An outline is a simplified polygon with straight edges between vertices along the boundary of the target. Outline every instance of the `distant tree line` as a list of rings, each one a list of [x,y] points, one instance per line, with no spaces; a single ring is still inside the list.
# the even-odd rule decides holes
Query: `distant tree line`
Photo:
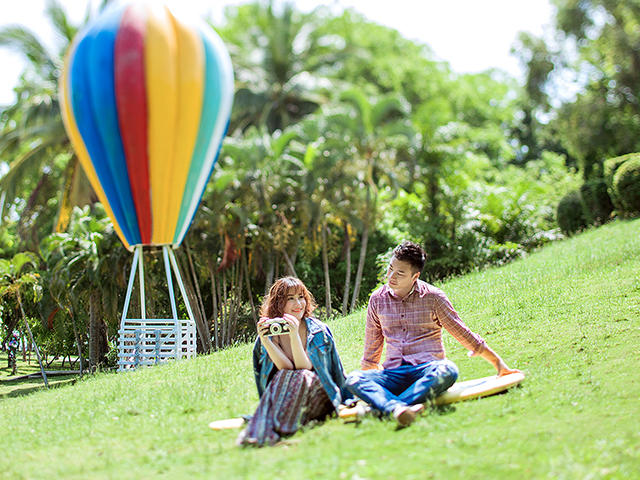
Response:
[[[254,336],[259,302],[276,277],[296,274],[313,288],[322,318],[344,315],[363,305],[381,278],[391,248],[404,238],[422,243],[429,255],[424,278],[434,281],[515,259],[547,242],[614,217],[638,214],[638,157],[624,155],[639,151],[640,31],[636,26],[640,2],[557,1],[557,45],[575,45],[572,52],[562,51],[528,34],[521,34],[514,47],[528,74],[523,86],[499,70],[464,75],[453,73],[446,62],[435,61],[429,47],[403,38],[397,31],[370,22],[350,9],[337,15],[322,7],[305,14],[289,3],[254,3],[227,8],[224,24],[215,27],[229,48],[235,70],[236,92],[228,137],[178,259],[197,324],[199,351],[208,352]],[[56,90],[64,53],[77,30],[56,0],[48,3],[47,12],[62,41],[57,52],[46,49],[35,34],[16,25],[0,30],[0,45],[21,52],[30,62],[15,89],[17,102],[0,110],[0,192],[1,316],[4,336],[28,322],[45,357],[74,355],[89,367],[114,361],[116,337],[131,258],[118,240],[79,165],[62,126]],[[146,250],[147,317],[164,316],[170,310],[160,250]],[[586,80],[574,100],[559,104],[554,94],[558,77],[568,72]],[[134,295],[131,312],[141,309]]]

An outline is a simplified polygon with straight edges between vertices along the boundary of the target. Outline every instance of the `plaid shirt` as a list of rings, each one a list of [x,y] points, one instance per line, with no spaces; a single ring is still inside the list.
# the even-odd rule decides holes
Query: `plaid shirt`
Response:
[[[485,345],[484,340],[469,329],[460,318],[443,291],[418,279],[409,294],[403,299],[396,296],[387,284],[376,290],[371,296],[368,306],[365,331],[365,346],[361,366],[364,369],[378,368],[385,339],[387,343],[386,359],[383,365],[385,369],[398,367],[404,363],[414,365],[446,358],[442,338],[442,327],[446,328],[448,332],[466,348],[476,354],[482,351]]]

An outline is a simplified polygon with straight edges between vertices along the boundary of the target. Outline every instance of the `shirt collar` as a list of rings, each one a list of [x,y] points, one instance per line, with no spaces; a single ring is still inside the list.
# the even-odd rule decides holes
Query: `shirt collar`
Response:
[[[322,331],[322,329],[320,325],[311,317],[304,318],[306,322],[308,335],[313,335]]]
[[[422,299],[428,292],[427,284],[419,279],[413,284],[411,291],[402,299],[408,299],[412,294],[416,293]],[[384,287],[386,293],[390,296],[395,299],[399,299],[400,298],[396,295],[388,284],[385,284]]]

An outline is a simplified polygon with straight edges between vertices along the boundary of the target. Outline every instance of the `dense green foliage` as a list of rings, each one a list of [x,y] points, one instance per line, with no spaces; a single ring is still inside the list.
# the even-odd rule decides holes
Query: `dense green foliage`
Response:
[[[635,419],[640,415],[640,385],[632,374],[638,370],[637,339],[640,326],[640,221],[618,221],[553,244],[509,265],[452,279],[442,284],[462,318],[512,365],[527,374],[522,386],[502,395],[429,410],[409,428],[397,431],[393,422],[367,418],[359,425],[342,423],[337,418],[304,430],[274,448],[240,449],[233,445],[237,431],[215,432],[206,427],[210,421],[253,412],[258,401],[251,366],[251,344],[242,344],[191,360],[125,374],[103,373],[85,377],[72,385],[0,401],[1,448],[12,455],[0,456],[0,469],[7,478],[250,478],[472,479],[557,478],[633,478],[640,469],[640,436]],[[358,367],[363,345],[364,311],[329,322],[347,372]],[[443,335],[448,356],[459,366],[462,380],[491,375],[495,370],[480,358],[468,358],[465,350],[450,335]],[[31,385],[13,391],[13,395],[28,393]]]
[[[587,222],[584,216],[583,204],[581,194],[579,190],[575,190],[570,192],[562,198],[558,205],[557,214],[557,221],[563,233],[570,235],[586,227],[587,226]]]
[[[600,225],[608,220],[614,208],[610,197],[607,190],[607,185],[603,179],[597,179],[586,182],[581,186],[580,191],[584,216],[589,224],[595,224]]]
[[[612,182],[614,192],[617,197],[626,211],[633,214],[640,213],[640,159],[634,158],[627,161],[617,169]]]
[[[372,23],[350,9],[339,13],[323,7],[304,14],[291,3],[256,2],[228,8],[223,24],[215,26],[230,50],[236,78],[236,95],[228,135],[188,235],[176,254],[198,329],[198,350],[208,352],[252,336],[260,300],[276,276],[296,274],[313,288],[322,318],[348,313],[364,303],[377,283],[391,247],[406,238],[423,244],[430,257],[425,277],[433,281],[511,261],[553,240],[578,229],[605,222],[615,215],[633,215],[614,191],[614,169],[603,165],[604,159],[639,150],[638,73],[627,55],[635,55],[637,1],[627,2],[628,8],[606,1],[557,1],[556,32],[575,41],[578,65],[563,61],[567,56],[538,39],[522,34],[514,49],[528,72],[524,86],[497,70],[461,75],[451,71],[447,63],[435,60],[428,46],[403,38],[400,32]],[[25,251],[36,257],[34,281],[42,297],[25,297],[24,309],[45,356],[78,355],[93,367],[115,357],[107,354],[116,335],[130,261],[94,196],[62,129],[56,92],[63,55],[78,27],[70,24],[58,2],[49,0],[47,12],[61,42],[51,52],[33,34],[18,26],[0,29],[0,45],[22,52],[30,63],[16,88],[16,103],[0,110],[0,249],[7,259]],[[147,315],[161,317],[170,311],[160,250],[147,248],[145,254]],[[555,79],[561,71],[581,74],[587,64],[591,73],[574,99],[561,104],[552,94]],[[13,297],[2,297],[3,335],[7,335],[19,318]],[[634,179],[625,175],[624,192],[634,192]],[[135,315],[141,307],[135,294],[130,311]]]

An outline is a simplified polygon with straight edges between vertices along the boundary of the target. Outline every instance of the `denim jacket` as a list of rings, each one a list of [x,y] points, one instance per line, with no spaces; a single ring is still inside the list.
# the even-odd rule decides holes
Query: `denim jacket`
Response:
[[[328,396],[336,410],[341,403],[349,403],[353,401],[353,395],[345,389],[345,373],[335,345],[334,339],[327,325],[314,318],[305,318],[307,329],[307,338],[306,351],[315,372],[318,376]],[[255,344],[253,352],[253,361],[254,373],[259,396],[263,395],[267,385],[277,370],[258,337]]]

